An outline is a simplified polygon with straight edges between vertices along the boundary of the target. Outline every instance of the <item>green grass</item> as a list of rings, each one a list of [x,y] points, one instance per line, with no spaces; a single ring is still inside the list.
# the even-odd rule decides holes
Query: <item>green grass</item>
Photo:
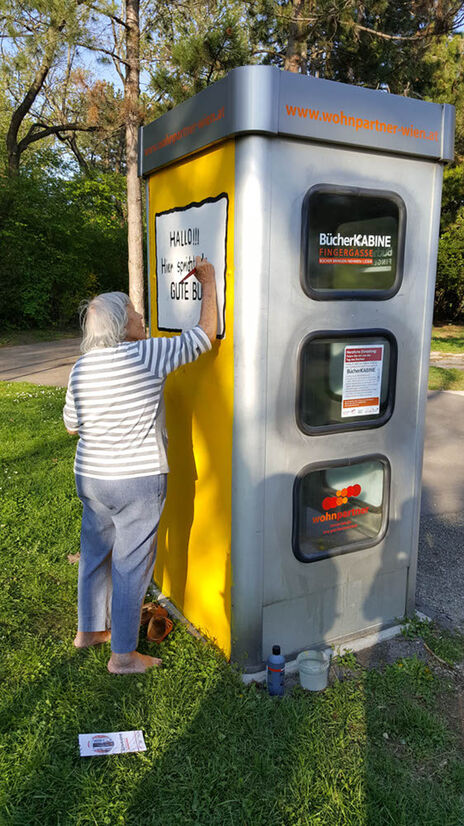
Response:
[[[0,347],[9,346],[25,345],[43,342],[54,341],[59,339],[74,338],[78,338],[81,334],[80,328],[74,328],[58,329],[51,327],[41,329],[0,331]]]
[[[464,325],[456,325],[447,324],[439,326],[434,326],[432,331],[431,350],[448,353],[464,353]]]
[[[440,326],[434,326],[432,331],[431,350],[437,352],[456,354],[464,353],[464,325],[457,325],[445,324]],[[445,368],[432,366],[430,369],[428,386],[430,390],[464,390],[464,370],[453,368]]]
[[[74,491],[72,468],[75,440],[66,435],[61,423],[64,390],[0,383],[0,555],[0,601],[2,666],[0,764],[0,823],[4,826],[252,826],[271,823],[281,826],[457,826],[464,824],[464,757],[449,710],[456,698],[454,682],[415,658],[402,660],[380,672],[364,670],[350,659],[353,675],[317,695],[295,688],[282,699],[269,697],[261,686],[245,686],[214,646],[200,643],[179,624],[160,647],[141,639],[140,650],[162,655],[165,667],[137,677],[113,677],[105,671],[110,646],[79,652],[71,644],[75,628],[77,566],[69,564],[66,556],[79,548],[80,506]],[[77,733],[113,731],[142,728],[147,743],[146,753],[96,758],[78,757]]]
[[[419,637],[427,644],[431,651],[451,666],[464,660],[464,639],[461,635],[439,627],[434,623],[428,620],[422,620],[417,617],[408,619],[402,629],[402,633],[405,638],[411,639]]]
[[[429,375],[428,388],[431,390],[456,390],[460,391],[464,390],[464,370],[453,368],[442,368],[430,366],[429,371]]]

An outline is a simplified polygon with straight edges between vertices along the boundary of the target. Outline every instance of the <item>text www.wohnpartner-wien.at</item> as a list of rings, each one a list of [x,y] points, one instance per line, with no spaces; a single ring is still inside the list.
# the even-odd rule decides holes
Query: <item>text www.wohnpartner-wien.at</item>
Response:
[[[409,126],[386,122],[378,119],[361,118],[354,115],[348,115],[342,110],[335,112],[330,112],[287,104],[285,104],[287,116],[321,122],[335,126],[347,126],[352,128],[357,132],[360,130],[364,130],[395,135],[399,134],[404,137],[439,142],[438,130],[430,131],[416,128],[412,123]]]

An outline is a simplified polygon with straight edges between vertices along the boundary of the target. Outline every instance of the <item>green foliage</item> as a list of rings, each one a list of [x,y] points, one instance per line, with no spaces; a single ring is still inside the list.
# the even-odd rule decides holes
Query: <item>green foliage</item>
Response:
[[[338,666],[355,670],[359,668],[359,664],[357,660],[355,652],[350,649],[346,649],[344,652],[337,655],[333,657],[332,662]]]
[[[440,237],[438,253],[436,290],[435,297],[435,319],[460,320],[464,313],[464,209],[458,216],[457,220],[447,228]]]
[[[442,198],[441,227],[442,232],[450,228],[457,219],[460,214],[464,212],[464,166],[460,164],[444,169]]]
[[[452,103],[456,108],[456,138],[455,147],[457,164],[444,171],[441,224],[442,231],[439,244],[435,304],[435,318],[450,321],[463,319],[464,315],[464,166],[462,162],[464,154],[464,39],[462,33],[452,36],[439,38],[431,43],[424,57],[422,72],[423,80],[421,90],[426,98],[438,102]]]
[[[421,68],[421,83],[418,91],[427,99],[439,103],[446,103],[453,104],[456,108],[456,133],[455,144],[457,158],[461,159],[464,155],[464,37],[461,33],[435,39],[429,44],[424,56]],[[445,171],[445,182],[453,177],[454,171],[461,182],[461,201],[463,196],[462,177],[463,173],[462,166]]]
[[[221,78],[232,69],[252,62],[251,48],[245,14],[245,6],[242,0],[205,0],[201,3],[190,1],[170,4],[157,22],[158,30],[155,48],[158,59],[156,63],[148,64],[148,70],[151,76],[150,88],[156,94],[158,102],[154,112],[150,111],[150,115],[154,117],[200,91]]]
[[[402,633],[405,638],[410,639],[420,637],[437,656],[444,660],[450,665],[460,662],[464,659],[464,638],[460,635],[439,627],[434,622],[427,620],[422,620],[415,616],[409,619],[402,629]]]
[[[356,0],[321,0],[316,4],[308,0],[297,4],[294,0],[252,0],[248,5],[252,42],[264,62],[282,66],[287,55],[291,32],[297,13],[302,17],[298,38],[303,40],[307,54],[307,70],[309,74],[322,78],[368,86],[374,88],[387,88],[391,93],[413,95],[419,91],[418,85],[422,80],[422,64],[431,40],[416,36],[423,33],[432,25],[434,31],[444,31],[451,26],[457,10],[451,0],[441,3],[439,10],[433,2],[416,3],[412,0],[391,3],[386,0],[374,0],[368,4]]]
[[[3,251],[0,261],[0,327],[28,327],[52,325],[63,326],[77,321],[77,306],[82,299],[99,292],[119,289],[127,291],[127,251],[126,230],[122,206],[124,195],[124,179],[110,175],[87,179],[78,177],[70,180],[37,176],[22,176],[4,188],[0,196],[0,245]]]
[[[449,323],[439,326],[434,326],[432,330],[431,350],[446,353],[464,354],[464,325],[453,325]]]
[[[444,368],[432,366],[429,369],[429,373],[428,388],[431,390],[449,390],[464,391],[464,370],[453,368]]]
[[[464,164],[460,163],[454,166],[444,170],[443,191],[442,196],[441,233],[439,243],[437,265],[437,273],[434,315],[435,320],[460,321],[464,316]],[[458,118],[464,116],[464,99],[457,111]],[[464,128],[462,139],[464,143]]]

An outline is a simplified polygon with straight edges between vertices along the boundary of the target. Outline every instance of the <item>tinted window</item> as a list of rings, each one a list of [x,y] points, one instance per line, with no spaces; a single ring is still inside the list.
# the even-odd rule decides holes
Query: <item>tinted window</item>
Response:
[[[338,333],[316,334],[307,338],[301,347],[299,365],[297,407],[297,418],[300,428],[306,433],[321,432],[332,429],[347,430],[381,425],[390,418],[393,408],[396,373],[396,343],[391,334],[381,331],[369,333]]]
[[[294,488],[294,515],[293,548],[295,555],[302,561],[312,561],[336,554],[370,546],[379,541],[386,531],[388,500],[388,464],[386,459],[378,457],[350,463],[308,467],[297,478]]]
[[[405,217],[405,209],[402,200],[395,194],[366,190],[317,186],[306,195],[303,206],[303,260],[302,283],[306,292],[316,298],[386,298],[395,293],[399,287],[401,278]]]

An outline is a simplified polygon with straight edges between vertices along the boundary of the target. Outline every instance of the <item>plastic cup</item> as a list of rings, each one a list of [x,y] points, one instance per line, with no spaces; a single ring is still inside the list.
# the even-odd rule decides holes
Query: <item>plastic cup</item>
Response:
[[[300,679],[300,683],[303,688],[312,691],[320,691],[326,688],[328,683],[328,674],[330,662],[330,658],[324,651],[312,650],[300,652],[297,658]]]

